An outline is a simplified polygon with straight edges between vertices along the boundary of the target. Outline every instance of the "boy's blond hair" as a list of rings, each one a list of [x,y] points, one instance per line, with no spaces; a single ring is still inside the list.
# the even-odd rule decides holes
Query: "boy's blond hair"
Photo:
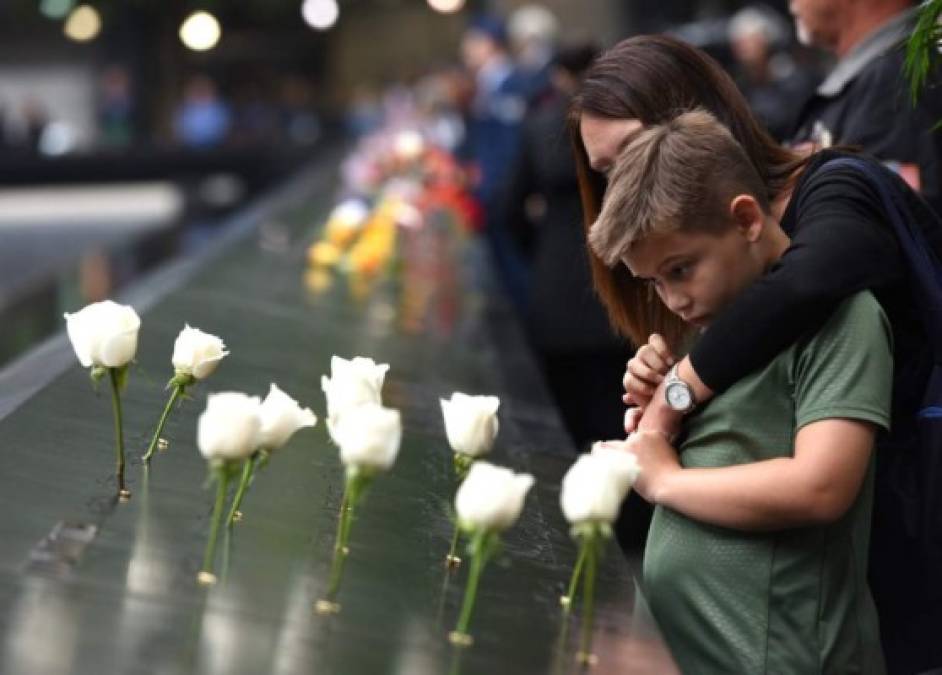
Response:
[[[588,238],[592,250],[609,268],[617,265],[634,243],[654,233],[664,233],[680,229],[694,231],[719,232],[731,226],[730,201],[739,194],[752,195],[766,213],[769,208],[766,187],[741,147],[725,127],[706,111],[699,109],[679,115],[665,123],[644,128],[631,138],[620,154],[611,173],[599,216],[590,228]]]

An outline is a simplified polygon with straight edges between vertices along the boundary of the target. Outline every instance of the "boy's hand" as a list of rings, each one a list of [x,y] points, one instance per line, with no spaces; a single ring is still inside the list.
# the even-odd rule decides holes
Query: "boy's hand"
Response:
[[[639,431],[625,440],[622,447],[626,451],[635,455],[641,470],[633,488],[647,501],[653,504],[657,502],[657,496],[666,479],[675,472],[682,470],[676,451],[661,432]]]
[[[622,382],[626,392],[622,400],[629,405],[635,405],[643,408],[647,406],[659,384],[663,381],[667,373],[675,360],[662,336],[655,333],[650,336],[647,343],[639,347],[634,357],[628,361],[625,374]]]

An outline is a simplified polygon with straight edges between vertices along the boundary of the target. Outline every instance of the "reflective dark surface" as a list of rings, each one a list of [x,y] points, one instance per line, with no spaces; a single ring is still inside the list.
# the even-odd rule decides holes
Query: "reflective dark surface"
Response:
[[[87,223],[25,223],[17,227],[0,222],[0,326],[0,369],[34,344],[59,330],[63,311],[84,303],[83,298],[91,295],[101,297],[128,285],[132,280],[176,252],[180,235],[179,223],[168,221],[159,223],[94,225]]]
[[[485,291],[491,281],[482,252],[441,221],[402,238],[395,274],[366,287],[339,276],[330,283],[305,273],[305,251],[330,204],[329,171],[320,171],[271,213],[257,212],[255,227],[144,312],[137,363],[124,396],[130,503],[114,503],[112,427],[108,391],[94,395],[86,372],[76,362],[0,421],[0,666],[3,673],[548,673],[577,671],[578,606],[567,623],[558,604],[577,552],[558,507],[558,484],[574,453],[508,310]],[[196,576],[209,527],[212,491],[203,487],[207,470],[195,447],[196,422],[208,391],[235,389],[264,396],[272,381],[323,417],[324,399],[319,384],[332,355],[365,355],[391,364],[383,402],[402,411],[405,435],[394,471],[375,480],[354,523],[337,616],[323,617],[313,611],[326,586],[343,473],[323,425],[298,433],[258,476],[243,505],[245,517],[220,544],[216,587],[197,586]],[[472,624],[474,647],[459,651],[446,640],[458,613],[468,565],[449,574],[442,565],[452,531],[448,511],[455,487],[438,399],[456,392],[499,394],[501,429],[492,460],[538,477],[519,523],[505,534],[503,550],[485,570]],[[632,570],[612,543],[600,572],[595,673],[671,672],[675,669],[634,588]],[[165,432],[171,446],[146,469],[138,462],[165,402],[173,340],[185,322],[223,337],[232,354],[171,418]],[[46,362],[54,363],[69,346],[61,339]]]

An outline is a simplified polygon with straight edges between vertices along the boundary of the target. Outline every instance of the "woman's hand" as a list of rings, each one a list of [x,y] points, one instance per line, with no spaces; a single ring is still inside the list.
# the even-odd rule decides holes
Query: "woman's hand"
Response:
[[[674,357],[663,337],[655,333],[650,336],[647,343],[639,347],[634,357],[628,361],[623,383],[626,393],[623,397],[624,403],[642,408],[647,406],[659,385],[664,379],[668,371],[675,361]]]
[[[674,473],[682,470],[676,451],[661,432],[639,431],[620,443],[622,449],[635,455],[641,470],[633,488],[646,500],[651,503],[657,503],[657,496],[665,481]]]

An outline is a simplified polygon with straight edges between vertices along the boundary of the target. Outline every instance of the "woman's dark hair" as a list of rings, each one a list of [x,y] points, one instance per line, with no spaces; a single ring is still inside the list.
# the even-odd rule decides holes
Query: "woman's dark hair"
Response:
[[[701,51],[677,39],[663,35],[644,35],[626,39],[601,55],[586,72],[582,85],[571,106],[568,125],[574,150],[584,214],[584,227],[586,232],[598,216],[605,188],[605,177],[591,168],[580,130],[582,113],[610,119],[637,119],[644,125],[664,123],[682,113],[699,108],[706,109],[725,125],[742,147],[765,185],[770,203],[789,186],[793,172],[806,161],[779,144],[757,122],[733,81],[716,61]],[[614,328],[638,344],[646,342],[651,332],[660,332],[675,349],[690,335],[690,328],[668,310],[646,284],[635,279],[622,264],[610,269],[589,250],[590,264],[596,289],[606,307]]]

